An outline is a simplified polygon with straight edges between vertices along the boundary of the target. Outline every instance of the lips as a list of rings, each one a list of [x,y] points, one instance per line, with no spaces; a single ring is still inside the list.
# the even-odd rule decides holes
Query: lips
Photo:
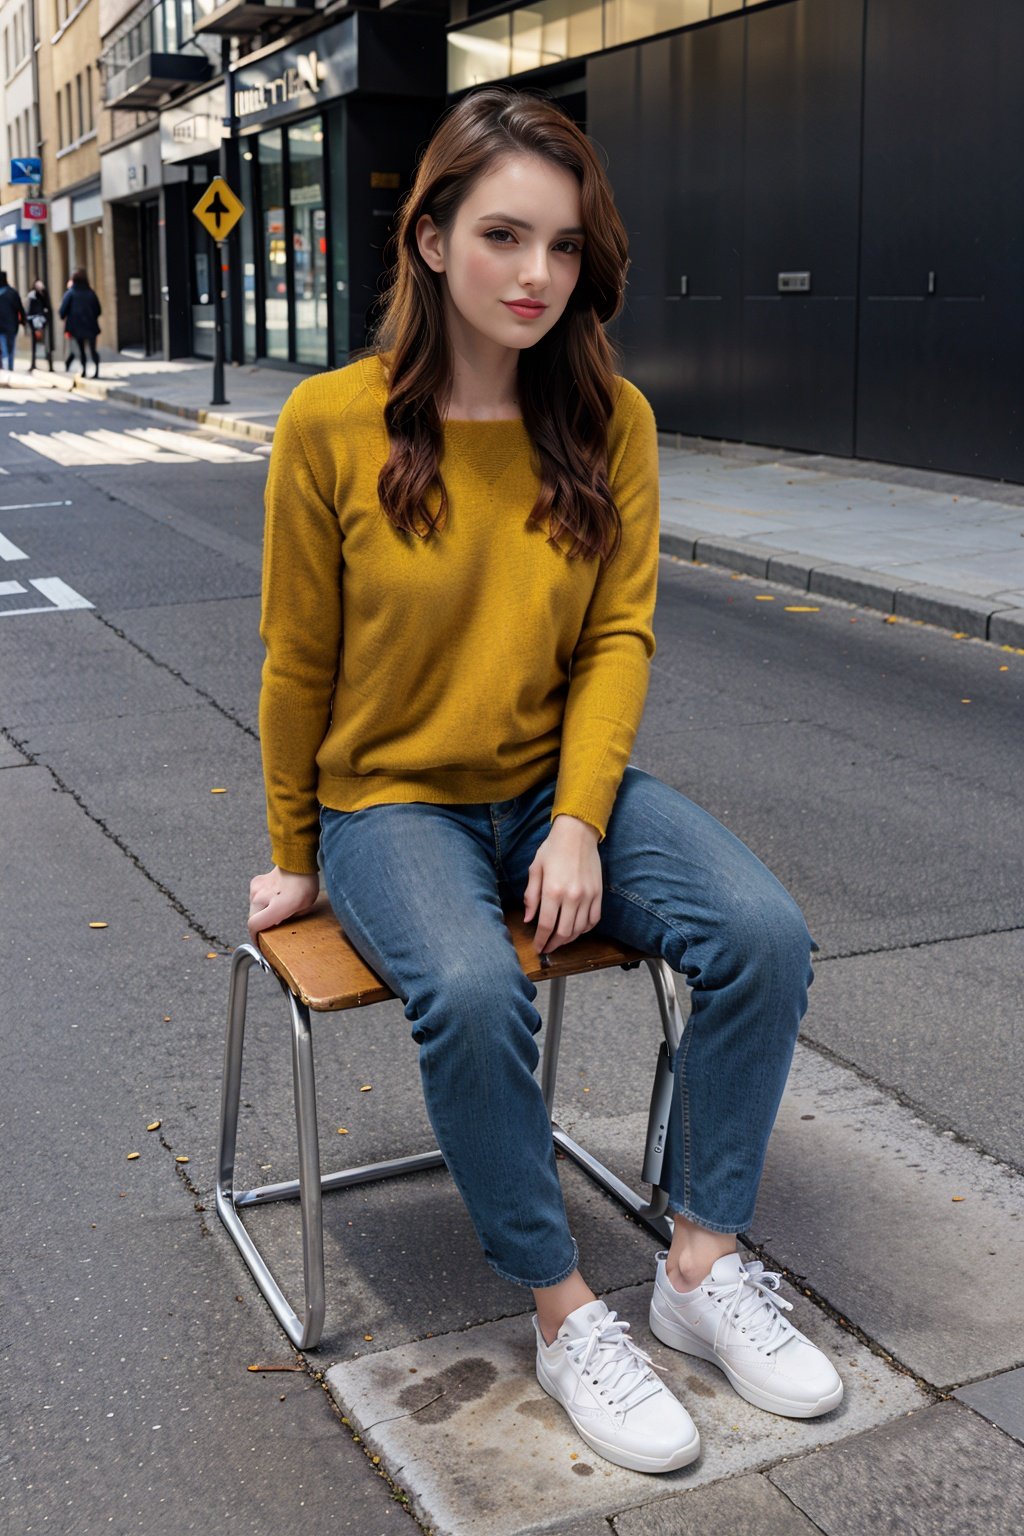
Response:
[[[520,300],[522,301],[501,301],[513,312],[526,318],[533,318],[542,314],[548,306],[534,301]]]

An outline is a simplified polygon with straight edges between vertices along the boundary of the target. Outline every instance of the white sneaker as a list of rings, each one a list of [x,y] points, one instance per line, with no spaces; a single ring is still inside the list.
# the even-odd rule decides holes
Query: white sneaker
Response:
[[[685,1294],[677,1291],[666,1274],[666,1253],[660,1253],[650,1314],[650,1331],[666,1345],[717,1364],[740,1395],[755,1406],[780,1415],[797,1418],[813,1418],[836,1408],[843,1398],[843,1383],[828,1358],[781,1315],[793,1307],[776,1293],[781,1277],[756,1261],[745,1265],[737,1252],[719,1259],[701,1286]]]
[[[578,1433],[590,1448],[617,1465],[645,1473],[661,1473],[681,1468],[696,1459],[700,1452],[699,1433],[686,1410],[658,1378],[647,1355],[628,1337],[629,1324],[618,1319],[603,1301],[596,1300],[570,1313],[550,1346],[545,1342],[535,1316],[533,1321],[537,1337],[537,1377],[544,1390],[563,1406]]]

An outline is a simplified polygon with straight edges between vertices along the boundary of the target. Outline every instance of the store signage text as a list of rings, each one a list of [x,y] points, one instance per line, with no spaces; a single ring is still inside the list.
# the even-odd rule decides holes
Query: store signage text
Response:
[[[236,114],[241,118],[265,111],[270,108],[294,101],[307,92],[317,95],[327,75],[327,66],[312,49],[308,54],[299,54],[295,64],[284,69],[280,75],[250,87],[236,87],[234,102]]]

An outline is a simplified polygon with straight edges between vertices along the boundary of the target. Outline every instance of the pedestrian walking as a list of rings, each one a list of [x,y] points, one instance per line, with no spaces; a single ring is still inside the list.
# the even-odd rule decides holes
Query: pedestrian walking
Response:
[[[617,374],[604,327],[622,307],[628,243],[600,160],[585,135],[550,100],[490,86],[465,97],[446,114],[425,152],[398,220],[396,268],[373,351],[342,369],[303,381],[288,399],[276,430],[267,483],[260,728],[274,868],[251,881],[249,930],[253,935],[309,909],[318,897],[318,853],[331,903],[349,940],[406,1004],[431,1123],[489,1262],[502,1277],[534,1292],[537,1376],[589,1447],[612,1462],[648,1473],[676,1469],[700,1454],[698,1430],[617,1315],[585,1284],[560,1189],[550,1127],[536,1073],[541,1018],[502,921],[502,902],[521,901],[542,955],[594,928],[666,963],[689,980],[692,1009],[677,1057],[666,1170],[675,1234],[656,1264],[650,1326],[665,1345],[715,1362],[743,1398],[775,1414],[812,1418],[837,1406],[844,1390],[832,1363],[788,1322],[777,1275],[740,1259],[735,1235],[750,1225],[767,1145],[806,1004],[812,942],[798,906],[752,852],[694,802],[628,763],[648,684],[658,557],[658,449],[654,416],[641,391]]]
[[[102,312],[99,298],[89,284],[86,270],[78,267],[72,274],[71,282],[62,299],[59,314],[66,323],[66,333],[78,347],[83,377],[86,373],[86,347],[88,347],[94,366],[94,377],[99,377],[99,356],[96,345],[97,338],[100,333],[99,318]],[[73,359],[73,346],[68,352],[65,361],[65,367],[69,372]]]
[[[25,315],[21,299],[16,289],[8,284],[6,271],[0,271],[0,371],[14,371],[15,352],[18,330],[25,322]]]
[[[49,370],[53,372],[52,337],[53,314],[51,300],[45,285],[41,279],[36,279],[28,296],[27,311],[27,319],[31,344],[30,371],[34,371],[36,365],[37,349],[41,349],[49,364]]]

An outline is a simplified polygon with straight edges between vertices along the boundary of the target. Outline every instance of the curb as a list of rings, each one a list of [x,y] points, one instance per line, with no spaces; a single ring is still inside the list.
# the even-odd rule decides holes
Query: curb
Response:
[[[48,374],[38,379],[23,375],[14,375],[13,387],[21,388],[52,389],[78,393],[115,404],[122,403],[131,407],[170,415],[197,423],[222,433],[268,444],[273,442],[274,426],[224,415],[213,409],[175,404],[122,387],[119,383],[87,378],[80,375],[69,377]]]
[[[716,565],[812,595],[834,598],[899,618],[920,621],[1015,650],[1024,649],[1024,608],[993,606],[992,601],[936,586],[901,581],[898,576],[834,562],[816,562],[806,555],[740,540],[710,536],[698,530],[680,526],[663,527],[660,537],[660,552],[694,563]]]

